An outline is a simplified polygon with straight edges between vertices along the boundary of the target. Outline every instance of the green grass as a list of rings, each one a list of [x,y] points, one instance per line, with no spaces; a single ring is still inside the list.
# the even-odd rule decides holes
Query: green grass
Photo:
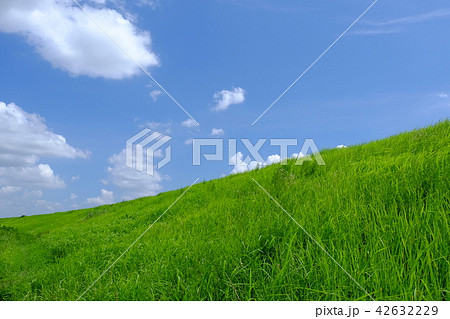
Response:
[[[448,300],[449,286],[449,239],[450,185],[449,180],[450,120],[436,125],[373,142],[340,150],[334,149],[321,152],[327,166],[319,166],[314,162],[306,162],[301,166],[276,164],[263,169],[201,183],[192,187],[141,239],[132,249],[83,296],[82,300],[370,300],[365,293],[253,182],[255,178],[376,300]],[[89,209],[45,215],[0,219],[0,300],[75,300],[159,215],[163,213],[185,189],[181,189],[146,198]]]

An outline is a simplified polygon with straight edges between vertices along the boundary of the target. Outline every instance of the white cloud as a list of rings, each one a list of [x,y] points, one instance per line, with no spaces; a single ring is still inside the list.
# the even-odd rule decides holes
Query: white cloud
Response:
[[[7,186],[0,188],[0,195],[8,195],[19,192],[22,190],[22,187],[14,186]]]
[[[293,153],[291,157],[291,158],[296,159],[301,158],[306,156],[301,152],[298,153]]]
[[[10,186],[0,188],[0,217],[12,217],[19,216],[23,214],[30,215],[28,214],[43,213],[50,211],[41,205],[40,207],[37,202],[43,195],[43,191],[37,190],[30,191],[20,187]]]
[[[224,130],[220,128],[219,129],[215,128],[213,128],[211,132],[211,135],[214,136],[220,136],[224,135]]]
[[[74,176],[71,178],[71,182],[73,183],[79,181],[80,177],[81,176],[76,175],[78,176]]]
[[[185,140],[184,144],[187,145],[191,145],[193,143],[193,139],[188,139],[186,140]]]
[[[13,186],[40,189],[60,189],[65,187],[65,183],[59,176],[55,176],[53,171],[48,164],[38,164],[37,166],[25,167],[0,167],[0,185]]]
[[[67,71],[73,76],[86,75],[92,77],[101,77],[113,79],[128,78],[141,72],[138,66],[71,0],[1,0],[0,5],[0,32],[15,33],[24,36],[30,45],[34,47],[40,55],[55,67]],[[159,65],[158,57],[151,50],[151,37],[149,32],[140,30],[129,20],[116,10],[105,7],[105,1],[97,1],[95,7],[85,5],[84,7],[95,20],[138,62],[144,67],[150,67]]]
[[[43,196],[43,192],[40,190],[34,190],[30,191],[27,191],[23,194],[22,199],[26,200],[35,199],[41,198]]]
[[[245,90],[239,87],[240,88],[235,88],[231,91],[227,90],[223,90],[215,93],[214,96],[215,102],[216,100],[216,105],[213,109],[213,110],[218,111],[224,111],[228,109],[230,105],[243,103],[245,100]]]
[[[407,25],[415,24],[434,20],[450,16],[450,9],[440,9],[434,11],[418,15],[409,16],[382,21],[365,21],[361,23],[366,27],[362,27],[352,32],[352,34],[359,35],[369,35],[388,34],[397,33],[401,32],[405,30]]]
[[[450,15],[450,9],[441,9],[418,15],[399,18],[389,20],[381,22],[369,22],[370,24],[383,26],[384,25],[410,24],[424,22],[437,19],[440,18],[449,17]]]
[[[231,157],[231,162],[234,163],[234,167],[230,174],[234,174],[241,173],[251,170],[256,169],[256,168],[265,166],[265,164],[260,162],[254,161],[250,161],[248,157],[244,160],[243,158],[243,154],[241,152],[237,152],[234,156]]]
[[[75,148],[67,143],[64,137],[54,133],[46,126],[45,121],[40,115],[28,113],[14,103],[6,104],[0,101],[0,217],[17,216],[21,214],[42,213],[62,209],[60,203],[46,201],[41,198],[45,189],[63,189],[66,185],[62,178],[55,174],[49,164],[39,163],[40,158],[66,158],[70,159],[87,158],[89,153]]]
[[[437,93],[437,97],[441,98],[442,99],[446,99],[448,98],[448,94],[443,92],[442,92],[438,94]]]
[[[257,168],[260,168],[277,163],[279,163],[283,160],[280,155],[276,154],[268,156],[265,162],[251,161],[249,157],[243,159],[243,155],[241,152],[237,152],[234,156],[231,157],[230,162],[234,164],[233,171],[232,169],[231,174],[241,173],[253,170]],[[304,154],[300,152],[301,153],[296,153],[292,154],[291,158],[295,158],[304,157]]]
[[[185,127],[190,128],[198,126],[198,125],[193,119],[189,118],[188,119],[182,122],[181,121],[181,125]]]
[[[158,149],[153,152],[153,157],[156,158],[163,158],[164,156],[162,149]]]
[[[63,206],[61,203],[57,202],[53,202],[45,200],[40,199],[33,202],[33,203],[35,206],[35,207],[43,209],[47,212],[52,211],[50,212],[55,212],[59,210],[62,210]]]
[[[170,133],[172,129],[172,123],[170,122],[165,123],[159,122],[155,122],[151,121],[153,122],[147,122],[141,127],[145,127],[151,129],[151,130],[155,130],[161,133],[170,134]]]
[[[30,165],[35,164],[39,157],[70,158],[87,158],[89,154],[87,152],[76,149],[68,144],[63,136],[54,133],[49,130],[45,124],[45,120],[37,114],[31,114],[26,112],[18,106],[13,103],[7,105],[0,101],[0,166],[9,166]]]
[[[137,0],[136,3],[136,5],[141,7],[146,6],[150,7],[150,8],[154,9],[159,6],[159,0]]]
[[[352,32],[352,34],[357,35],[382,35],[398,33],[402,31],[404,29],[399,28],[383,27],[379,27],[375,28],[369,28],[359,29]]]
[[[89,0],[87,1],[93,2],[99,4],[105,4],[107,0]]]
[[[93,198],[89,198],[87,199],[87,203],[90,205],[100,206],[101,205],[113,204],[114,202],[114,194],[112,191],[104,190],[106,189],[101,189],[100,194],[98,197]]]
[[[159,96],[163,94],[164,94],[164,92],[160,90],[154,90],[150,92],[150,96],[154,102],[156,102]]]
[[[342,149],[347,148],[347,146],[342,144],[341,145],[337,145],[336,148],[338,149]]]
[[[276,163],[282,162],[281,161],[281,156],[277,154],[273,155],[268,156],[267,161],[266,159],[266,164],[269,165]]]
[[[45,124],[44,119],[38,115],[28,113],[13,103],[7,104],[0,102],[0,187],[19,187],[29,189],[59,189],[65,186],[64,181],[58,176],[56,176],[51,168],[48,164],[37,164],[40,157],[55,158],[87,158],[89,153],[77,149],[67,144],[66,139],[62,136],[51,132]]]
[[[107,170],[109,174],[108,182],[118,187],[122,192],[122,199],[129,200],[141,197],[157,195],[163,188],[161,182],[168,177],[160,175],[156,169],[153,176],[152,176],[128,167],[126,165],[126,152],[124,150],[118,154],[114,154],[109,160],[110,165]]]

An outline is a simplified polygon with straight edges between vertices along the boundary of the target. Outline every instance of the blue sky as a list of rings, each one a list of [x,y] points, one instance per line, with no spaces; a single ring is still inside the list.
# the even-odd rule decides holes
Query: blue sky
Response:
[[[192,138],[247,138],[255,143],[260,138],[297,138],[300,142],[312,137],[319,149],[358,144],[434,123],[450,115],[450,42],[447,34],[450,29],[450,5],[447,1],[381,0],[295,85],[252,127],[254,120],[370,5],[374,1],[303,1],[235,0],[185,1],[177,0],[139,1],[101,0],[79,1],[80,5],[196,119],[201,126],[189,125],[188,117],[72,0],[5,0],[0,6],[0,217],[36,214],[95,206],[157,193],[189,185],[197,178],[206,180],[230,174],[234,168],[227,162],[204,162],[198,167],[192,167]],[[146,127],[172,136],[172,161],[152,176],[125,167],[124,151],[126,140]],[[280,153],[278,148],[266,144],[260,153],[264,158]],[[238,142],[238,149],[244,157],[249,154]],[[290,153],[300,152],[300,146],[289,148]]]

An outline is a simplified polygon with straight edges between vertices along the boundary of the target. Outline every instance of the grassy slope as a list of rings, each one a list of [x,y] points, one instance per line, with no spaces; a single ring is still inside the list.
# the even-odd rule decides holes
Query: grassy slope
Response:
[[[255,178],[323,246],[376,300],[447,300],[449,289],[449,215],[450,209],[449,178],[450,124],[448,120],[434,126],[370,143],[341,150],[328,150],[321,153],[327,165],[323,167],[309,161],[298,167],[291,161],[287,166],[275,165],[259,170],[202,183],[193,187],[145,235],[82,299],[91,300],[367,300],[365,293],[282,211],[272,202],[251,179]],[[184,190],[178,190],[128,202],[77,211],[19,218],[0,219],[0,280],[0,300],[75,300]]]

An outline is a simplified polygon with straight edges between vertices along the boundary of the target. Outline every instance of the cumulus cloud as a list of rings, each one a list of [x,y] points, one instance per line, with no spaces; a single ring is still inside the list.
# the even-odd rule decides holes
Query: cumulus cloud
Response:
[[[149,175],[138,171],[132,168],[126,167],[126,151],[124,150],[118,154],[114,154],[109,160],[110,165],[107,170],[109,174],[107,182],[119,188],[122,192],[122,199],[129,200],[141,197],[157,195],[163,188],[161,182],[168,177],[164,177],[155,170],[154,175]]]
[[[23,214],[26,215],[32,214],[53,212],[62,210],[63,206],[62,203],[49,201],[42,199],[43,192],[39,190],[35,190],[31,191],[17,187],[11,187],[9,186],[0,188],[0,217],[15,217]]]
[[[443,92],[439,93],[438,92],[437,97],[438,97],[442,99],[446,99],[448,98],[448,94]]]
[[[270,165],[277,163],[279,163],[284,159],[280,155],[276,154],[268,156],[264,162],[253,161],[248,157],[244,158],[242,152],[238,152],[230,158],[230,163],[234,165],[233,169],[230,174],[234,174],[241,173],[264,167]],[[305,156],[302,152],[292,154],[291,158],[300,158]]]
[[[213,128],[211,132],[211,136],[220,136],[224,135],[224,130],[220,128],[219,129],[215,128]]]
[[[274,155],[272,155],[268,156],[267,161],[266,159],[266,164],[269,165],[281,162],[281,160],[282,160],[280,155],[276,154]]]
[[[14,186],[5,186],[0,188],[0,196],[3,195],[8,195],[16,193],[21,191],[22,189],[22,187]]]
[[[342,149],[347,148],[347,146],[342,144],[341,145],[337,145],[336,148],[338,149]]]
[[[28,113],[18,106],[13,103],[7,104],[0,102],[0,187],[16,187],[38,189],[57,189],[62,188],[66,185],[61,178],[55,175],[49,164],[36,164],[41,157],[54,158],[88,158],[88,152],[77,149],[67,144],[66,139],[62,136],[51,132],[45,124],[45,120],[37,114],[32,114]]]
[[[243,158],[243,154],[241,152],[237,152],[234,156],[231,157],[230,162],[234,163],[234,167],[230,174],[234,174],[241,173],[251,170],[265,166],[263,165],[265,164],[260,162],[254,161],[250,161],[247,157],[245,161]]]
[[[235,88],[231,91],[227,90],[223,90],[215,93],[214,96],[215,102],[216,100],[216,105],[213,109],[213,110],[218,111],[224,111],[228,109],[230,105],[243,103],[245,100],[245,90],[239,87]]]
[[[189,128],[196,127],[198,125],[193,119],[189,118],[188,119],[182,122],[181,123],[182,126]]]
[[[54,212],[60,210],[62,210],[63,206],[61,203],[57,202],[53,202],[45,200],[40,199],[33,202],[34,206],[43,209],[47,212],[50,211]]]
[[[106,189],[101,189],[100,194],[98,197],[93,198],[89,198],[87,199],[87,203],[90,205],[98,206],[102,205],[113,204],[114,202],[114,194],[112,191],[104,190]]]
[[[88,152],[79,150],[67,144],[66,139],[62,136],[51,132],[45,124],[45,120],[37,114],[32,114],[28,113],[14,103],[6,104],[0,101],[0,166],[19,166],[32,165],[41,157],[68,158],[88,158]]]
[[[23,35],[29,44],[33,46],[40,55],[55,67],[69,72],[73,76],[85,75],[92,77],[100,77],[114,79],[119,79],[131,77],[139,73],[140,69],[98,26],[95,22],[70,0],[2,0],[0,4],[0,32],[13,33]],[[159,60],[151,48],[151,37],[149,32],[138,29],[132,22],[117,11],[106,7],[106,1],[96,0],[94,6],[85,5],[84,7],[89,13],[138,63],[147,68],[159,65]]]
[[[36,166],[26,167],[0,167],[0,185],[4,185],[16,187],[23,187],[41,189],[59,189],[65,187],[65,183],[59,176],[55,176],[53,171],[48,164],[40,164]]]
[[[45,212],[49,212],[45,208],[36,205],[36,201],[40,199],[43,195],[42,191],[31,191],[25,190],[20,187],[10,186],[0,187],[0,217],[12,217],[19,216],[23,214],[28,214],[31,212],[36,213]]]
[[[39,213],[62,208],[58,203],[48,202],[41,198],[44,190],[55,189],[63,189],[66,185],[64,180],[55,173],[49,164],[39,163],[41,158],[64,158],[68,159],[87,158],[90,153],[78,149],[68,144],[64,137],[51,131],[46,125],[44,119],[37,114],[30,114],[13,103],[7,104],[0,101],[0,216],[16,216],[22,213]]]

